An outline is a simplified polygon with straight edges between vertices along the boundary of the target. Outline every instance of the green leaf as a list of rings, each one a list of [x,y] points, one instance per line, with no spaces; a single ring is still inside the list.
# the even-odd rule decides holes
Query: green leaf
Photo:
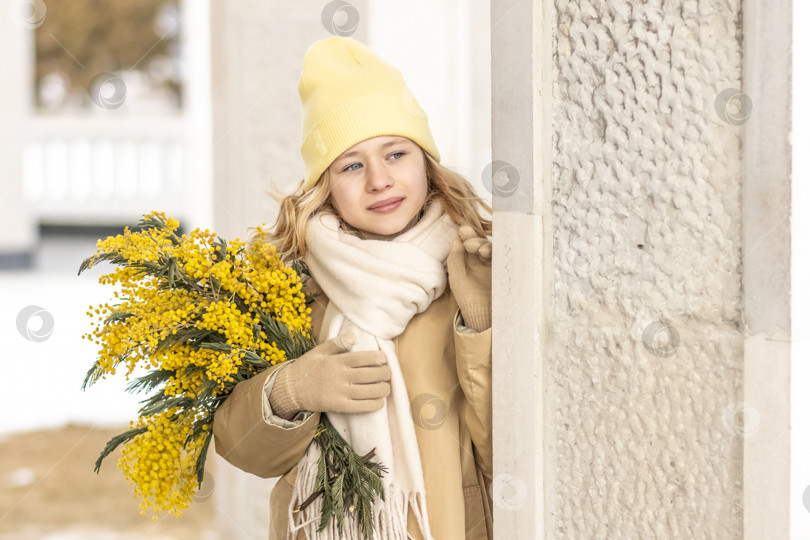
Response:
[[[111,324],[125,321],[130,318],[134,316],[134,314],[122,311],[115,310],[103,321],[103,324]]]
[[[167,266],[168,283],[170,288],[175,288],[175,281],[177,272],[176,265],[176,259],[172,257],[168,259]]]
[[[335,478],[333,481],[332,497],[338,524],[338,528],[342,533],[343,527],[343,522],[345,514],[344,511],[344,498],[343,494],[345,470],[342,470]]]
[[[81,263],[78,275],[89,268],[96,265],[96,263],[106,261],[113,263],[111,264],[125,265],[128,261],[127,259],[118,253],[114,252],[101,252],[103,253],[98,253],[86,259]]]
[[[200,349],[210,350],[224,352],[231,352],[232,348],[230,344],[218,342],[205,342],[198,345]]]
[[[323,495],[323,501],[319,531],[324,530],[331,518],[336,520],[339,531],[343,531],[344,516],[350,515],[349,507],[355,506],[356,518],[366,538],[371,538],[373,530],[372,513],[375,496],[384,500],[384,492],[381,476],[386,469],[381,465],[359,456],[345,441],[334,428],[325,415],[321,415],[321,423],[318,436],[314,439],[321,451],[316,478],[315,492]]]
[[[91,256],[83,260],[78,271],[77,275],[82,275],[80,274],[89,268],[90,268],[95,261],[95,256]]]
[[[241,350],[244,354],[243,359],[250,364],[263,370],[270,367],[270,362],[260,356],[253,351],[245,350]]]
[[[84,391],[90,386],[96,382],[103,372],[103,369],[100,364],[98,360],[96,360],[88,371],[84,380],[81,387],[81,390]]]
[[[206,435],[206,438],[195,464],[195,468],[198,482],[198,490],[201,486],[204,478],[204,468],[205,462],[207,455],[208,449],[213,436],[213,432],[209,430]]]
[[[187,343],[192,344],[196,344],[203,345],[202,340],[212,338],[218,335],[214,332],[206,329],[200,329],[192,327],[186,328],[179,328],[175,334],[169,333],[158,341],[154,352],[159,353],[169,349],[174,346]]]
[[[289,265],[295,272],[300,279],[302,275],[311,276],[310,271],[307,264],[303,259],[294,259]]]
[[[141,408],[139,412],[139,416],[151,416],[159,413],[165,410],[177,407],[182,408],[189,408],[194,406],[195,400],[186,396],[168,397],[161,393],[151,397],[148,403]]]
[[[148,430],[148,426],[140,426],[118,434],[108,441],[105,447],[96,461],[94,471],[98,474],[103,459],[115,450],[118,446],[127,442],[142,433]]]
[[[139,393],[145,391],[149,391],[153,389],[157,386],[166,382],[175,374],[175,370],[154,370],[141,377],[134,379],[127,385],[126,390],[129,393]]]

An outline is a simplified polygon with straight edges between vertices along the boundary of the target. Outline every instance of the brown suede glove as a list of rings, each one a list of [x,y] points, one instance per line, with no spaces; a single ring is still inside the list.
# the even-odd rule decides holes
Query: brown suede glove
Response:
[[[383,351],[347,351],[354,342],[354,335],[344,334],[321,344],[279,369],[269,397],[271,407],[275,413],[284,418],[290,419],[299,411],[357,413],[376,411],[384,406],[384,398],[390,394],[390,383],[391,371]]]
[[[491,292],[492,285],[491,276],[492,243],[487,239],[478,237],[472,227],[465,225],[458,228],[458,237],[453,242],[447,261],[449,285],[457,302],[466,326],[470,327],[479,332],[491,328],[491,311],[492,307]]]

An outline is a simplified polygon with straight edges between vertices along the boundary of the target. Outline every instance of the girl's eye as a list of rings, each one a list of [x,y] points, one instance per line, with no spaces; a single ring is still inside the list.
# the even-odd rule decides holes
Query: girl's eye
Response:
[[[355,162],[357,163],[352,163],[343,168],[341,172],[348,172],[358,170],[358,168],[362,166],[362,164]],[[391,154],[390,153],[389,157],[396,160],[400,159],[401,157],[405,155],[405,152],[395,152]]]
[[[352,163],[343,169],[343,171],[353,171],[358,169],[353,168],[354,166],[358,166],[359,168],[360,164],[358,163]]]

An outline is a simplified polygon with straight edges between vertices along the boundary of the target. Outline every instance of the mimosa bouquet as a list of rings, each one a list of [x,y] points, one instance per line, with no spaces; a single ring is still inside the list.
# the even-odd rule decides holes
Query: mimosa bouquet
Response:
[[[123,444],[119,466],[134,489],[143,513],[150,507],[156,512],[167,511],[180,517],[202,482],[215,411],[239,382],[255,376],[274,364],[299,357],[313,347],[308,303],[313,299],[303,291],[300,275],[307,272],[302,262],[287,267],[260,227],[251,243],[223,240],[207,230],[196,229],[178,237],[179,222],[155,211],[144,216],[137,230],[98,241],[96,253],[81,263],[79,274],[104,260],[116,266],[113,272],[100,276],[99,281],[116,287],[112,303],[91,307],[88,313],[94,320],[92,332],[83,336],[99,345],[99,357],[88,372],[83,389],[120,369],[126,373],[129,393],[151,392],[128,430],[110,439],[95,464],[97,473],[104,458]],[[344,518],[355,513],[361,524],[368,522],[367,536],[371,536],[370,517],[374,495],[384,496],[380,478],[385,468],[370,461],[371,455],[359,457],[330,425],[325,414],[315,437],[323,455],[315,491],[305,504],[324,496],[321,529],[334,517],[342,528]],[[146,373],[131,378],[137,367]]]

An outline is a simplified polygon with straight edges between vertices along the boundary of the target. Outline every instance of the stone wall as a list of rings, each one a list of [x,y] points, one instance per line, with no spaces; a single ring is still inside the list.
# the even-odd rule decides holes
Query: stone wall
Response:
[[[611,537],[701,538],[710,529],[717,538],[742,537],[742,439],[723,421],[726,407],[742,400],[743,369],[741,224],[742,146],[740,124],[718,114],[715,105],[721,90],[741,87],[740,2],[593,2],[557,0],[552,15],[552,187],[553,268],[550,313],[553,328],[548,353],[552,456],[555,463],[553,529],[555,537],[597,537],[609,530]]]

